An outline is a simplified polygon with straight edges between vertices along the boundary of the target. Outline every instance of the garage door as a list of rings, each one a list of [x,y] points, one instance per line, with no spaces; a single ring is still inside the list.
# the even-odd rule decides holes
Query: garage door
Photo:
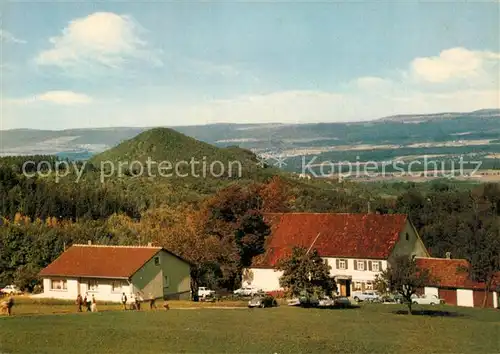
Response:
[[[454,289],[439,289],[439,297],[444,300],[446,304],[453,305],[457,305],[457,299],[456,290]]]
[[[483,302],[484,300],[485,292],[476,290],[473,293],[474,307],[482,307]],[[488,295],[487,304],[486,302],[486,307],[493,307],[493,292],[489,292]]]

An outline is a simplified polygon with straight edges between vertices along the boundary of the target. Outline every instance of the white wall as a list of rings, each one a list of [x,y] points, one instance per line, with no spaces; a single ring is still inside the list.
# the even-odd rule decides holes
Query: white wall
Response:
[[[473,290],[463,289],[457,289],[457,305],[459,306],[474,307],[473,292]]]
[[[98,283],[97,290],[95,291],[86,291],[91,298],[93,294],[97,301],[103,301],[120,302],[123,291],[129,297],[132,292],[131,287],[126,280],[116,280],[122,282],[122,288],[117,288],[113,292],[112,280],[104,279],[97,279]],[[85,282],[85,279],[82,279],[82,282]],[[87,294],[82,294],[80,295],[84,296]]]
[[[267,269],[261,268],[250,268],[248,271],[252,273],[253,279],[247,282],[244,281],[242,285],[250,285],[263,290],[264,291],[271,291],[282,290],[279,284],[279,279],[283,273],[282,271],[276,271],[273,269],[265,268]]]
[[[380,260],[382,267],[379,271],[369,271],[368,268],[364,271],[358,270],[354,270],[354,262],[359,259],[351,259],[341,258],[347,260],[347,269],[336,269],[336,258],[326,258],[327,264],[331,267],[330,272],[332,277],[339,275],[348,276],[352,276],[352,282],[359,282],[364,283],[368,281],[374,281],[376,276],[381,271],[387,268],[387,260]],[[251,285],[266,291],[284,290],[279,286],[279,279],[283,273],[282,271],[276,271],[270,268],[250,268],[249,270],[252,274],[253,279],[250,281],[243,281],[241,285]],[[370,262],[370,259],[365,261]]]
[[[90,298],[93,294],[97,301],[103,301],[120,302],[122,293],[125,292],[129,297],[132,289],[126,280],[120,280],[123,284],[122,288],[112,291],[112,280],[106,279],[97,279],[98,285],[95,291],[88,290],[82,293],[80,289],[88,289],[85,285],[88,279],[66,279],[67,283],[67,290],[55,290],[51,289],[51,278],[45,278],[43,278],[43,284],[44,292],[42,298],[50,298],[66,300],[75,300],[79,292],[83,297],[87,294]],[[80,280],[84,286],[80,287]],[[59,278],[52,278],[53,279],[61,279]]]
[[[67,283],[67,290],[57,290],[51,289],[51,278],[44,278],[43,280],[44,296],[42,297],[50,298],[70,300],[75,300],[78,294],[79,285],[77,279],[66,279]],[[55,280],[62,279],[60,278],[52,278]]]
[[[369,271],[368,264],[366,269],[362,271],[354,269],[354,262],[367,260],[365,261],[370,262],[372,260],[360,259],[339,258],[347,261],[347,269],[337,269],[336,264],[336,258],[324,258],[327,260],[327,264],[331,267],[330,272],[331,276],[343,275],[344,276],[351,276],[353,282],[359,282],[374,281],[377,274],[378,274],[383,270],[387,268],[387,260],[374,260],[372,261],[377,261],[381,261],[382,268],[378,271]]]
[[[437,287],[425,287],[424,290],[424,294],[428,296],[432,296],[434,295],[438,297],[439,297],[439,291]]]

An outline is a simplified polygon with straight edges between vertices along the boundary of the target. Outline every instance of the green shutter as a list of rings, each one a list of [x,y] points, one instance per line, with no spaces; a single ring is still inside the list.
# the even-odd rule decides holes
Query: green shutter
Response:
[[[357,260],[353,260],[354,266],[354,270],[357,270]]]
[[[348,269],[348,259],[343,260],[345,261],[345,269]]]
[[[364,263],[364,267],[365,271],[368,270],[368,266],[367,263],[368,263],[365,259]]]
[[[377,262],[379,263],[379,271],[382,272],[382,262],[381,261]]]
[[[368,261],[368,270],[371,271],[372,271],[372,261]]]
[[[339,259],[336,259],[336,269],[339,269]]]

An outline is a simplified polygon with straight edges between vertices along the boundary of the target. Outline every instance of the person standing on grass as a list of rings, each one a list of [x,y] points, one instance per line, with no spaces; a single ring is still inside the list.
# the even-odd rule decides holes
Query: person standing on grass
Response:
[[[92,300],[91,311],[93,312],[97,312],[97,307],[96,300],[93,294],[92,296]]]
[[[14,305],[14,300],[12,296],[10,296],[8,300],[6,305],[8,317],[9,315],[10,317],[12,313],[12,309]]]
[[[83,300],[82,297],[79,293],[76,300],[77,307],[77,311],[79,312],[83,312],[82,311]]]
[[[157,308],[155,303],[156,299],[154,297],[152,293],[149,293],[150,303],[150,310],[155,309]]]
[[[132,293],[130,294],[129,303],[130,301],[129,308],[131,310],[135,310],[136,308],[136,299],[134,298],[134,294]]]
[[[86,311],[89,312],[91,311],[90,305],[91,305],[90,299],[88,298],[88,294],[86,294],[84,298],[83,302],[86,308]]]
[[[127,297],[124,291],[122,294],[121,301],[123,305],[123,309],[125,310],[127,309],[126,307],[127,301]]]
[[[136,295],[136,306],[137,310],[140,310],[141,308],[141,303],[143,300],[143,299],[139,292],[137,292]]]
[[[163,306],[165,310],[169,310],[170,309],[169,304],[167,300],[168,299],[165,299],[163,305]]]

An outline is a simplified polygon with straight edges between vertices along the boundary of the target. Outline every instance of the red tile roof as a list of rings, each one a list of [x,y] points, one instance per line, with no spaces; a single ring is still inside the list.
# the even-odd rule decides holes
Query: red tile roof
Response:
[[[73,245],[39,273],[40,276],[88,277],[103,278],[129,278],[157,253],[163,249],[159,247],[141,247],[119,246],[81,245]]]
[[[484,289],[487,287],[485,283],[478,282],[471,280],[468,271],[470,264],[467,260],[463,259],[430,258],[416,258],[417,266],[424,269],[428,269],[433,280],[430,286],[444,287],[462,289]],[[498,285],[500,285],[500,273],[498,273],[492,285],[493,290]]]
[[[258,267],[274,267],[278,260],[289,255],[293,247],[300,247],[309,248],[318,234],[320,234],[313,247],[323,257],[335,257],[381,259],[387,259],[397,241],[407,222],[407,216],[398,214],[385,215],[375,214],[345,214],[323,213],[282,213],[278,214],[266,214],[265,219],[271,228],[271,234],[266,242],[266,253],[255,258],[253,266]]]

